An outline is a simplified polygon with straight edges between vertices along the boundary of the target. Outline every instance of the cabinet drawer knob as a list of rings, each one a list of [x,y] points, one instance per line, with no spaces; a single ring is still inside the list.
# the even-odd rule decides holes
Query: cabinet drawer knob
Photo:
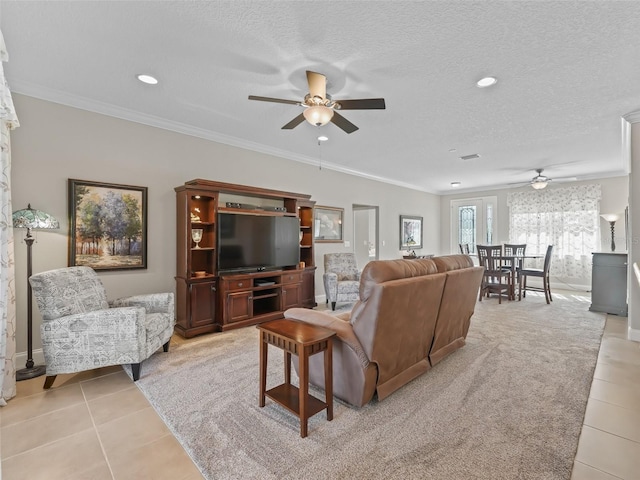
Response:
[[[244,286],[243,285],[243,282],[239,282],[238,285],[240,287]]]

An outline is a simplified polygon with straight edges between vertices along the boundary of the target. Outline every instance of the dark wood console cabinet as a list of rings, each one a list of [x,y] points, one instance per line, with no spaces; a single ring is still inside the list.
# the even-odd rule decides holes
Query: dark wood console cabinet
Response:
[[[200,334],[242,327],[282,317],[285,310],[294,307],[304,307],[311,308],[315,306],[315,274],[313,232],[313,210],[315,202],[307,195],[197,179],[175,188],[177,205],[176,332],[187,338]],[[217,220],[219,212],[232,212],[259,215],[297,216],[300,221],[300,261],[305,263],[294,269],[275,270],[246,273],[218,273],[217,256]],[[243,200],[248,197],[255,206],[249,205]],[[230,198],[235,206],[227,207]],[[266,203],[271,208],[263,208],[261,203]],[[198,243],[194,242],[200,235],[201,239]]]

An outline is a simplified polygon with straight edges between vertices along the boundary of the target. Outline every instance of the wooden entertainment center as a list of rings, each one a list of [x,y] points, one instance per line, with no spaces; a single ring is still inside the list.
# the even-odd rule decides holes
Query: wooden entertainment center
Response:
[[[177,317],[175,329],[181,336],[188,338],[200,334],[242,327],[282,317],[285,310],[294,307],[314,308],[315,304],[315,273],[313,235],[313,210],[315,202],[307,195],[199,179],[195,179],[175,188],[177,205],[177,240],[176,305]],[[244,272],[219,272],[217,244],[218,214],[227,212],[244,215],[296,217],[299,221],[299,256],[304,265],[271,270]]]

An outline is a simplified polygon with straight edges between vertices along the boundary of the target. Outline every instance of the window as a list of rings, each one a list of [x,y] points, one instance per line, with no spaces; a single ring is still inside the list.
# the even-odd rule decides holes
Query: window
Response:
[[[537,190],[509,193],[507,200],[509,208],[509,238],[511,243],[527,243],[527,253],[544,255],[548,245],[553,244],[554,248],[551,266],[551,274],[560,277],[585,281],[591,279],[591,269],[592,253],[600,249],[599,204],[601,196],[600,184],[593,184],[571,187],[546,190]]]

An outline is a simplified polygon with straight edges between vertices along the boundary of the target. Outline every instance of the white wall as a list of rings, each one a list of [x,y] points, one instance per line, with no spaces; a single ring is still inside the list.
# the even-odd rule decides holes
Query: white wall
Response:
[[[628,278],[629,286],[628,290],[629,294],[628,329],[628,339],[640,342],[640,281],[632,267],[636,263],[640,264],[640,137],[640,110],[625,116],[630,124],[625,126],[628,134],[625,140],[628,144],[624,146],[628,151],[631,172],[629,180],[630,190],[630,244],[629,273]]]
[[[26,207],[28,203],[57,217],[62,225],[59,231],[37,231],[33,249],[33,273],[67,265],[68,204],[67,197],[67,178],[148,187],[148,269],[99,273],[111,298],[133,294],[174,290],[176,230],[174,188],[194,178],[200,178],[300,193],[310,194],[317,204],[344,208],[344,239],[353,239],[352,204],[376,205],[380,207],[380,259],[399,258],[399,215],[418,215],[424,217],[424,253],[439,251],[440,203],[438,196],[349,175],[206,140],[15,94],[14,100],[21,126],[12,132],[12,198],[14,211]],[[15,229],[17,324],[17,352],[26,351],[26,246],[22,240],[26,231]],[[321,278],[324,253],[353,250],[340,244],[316,244],[316,295],[324,294]],[[34,301],[34,349],[40,349],[40,316]]]

